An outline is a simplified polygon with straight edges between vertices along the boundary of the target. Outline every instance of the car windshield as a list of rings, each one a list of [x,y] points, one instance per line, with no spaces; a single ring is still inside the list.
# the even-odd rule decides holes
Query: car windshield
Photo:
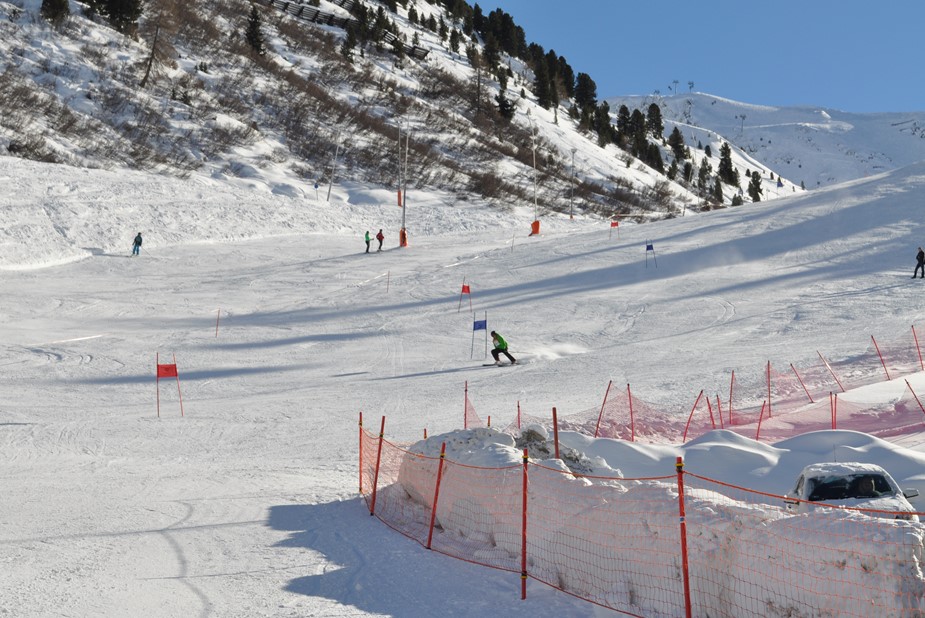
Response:
[[[891,495],[893,491],[889,483],[882,474],[859,473],[851,475],[836,475],[817,477],[809,480],[808,500],[815,501],[842,500],[856,498],[860,499]]]

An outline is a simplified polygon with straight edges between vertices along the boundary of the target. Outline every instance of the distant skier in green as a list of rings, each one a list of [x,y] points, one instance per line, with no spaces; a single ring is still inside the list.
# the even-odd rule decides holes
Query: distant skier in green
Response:
[[[139,231],[134,239],[132,249],[132,256],[136,256],[139,255],[142,242],[142,235]]]
[[[502,365],[499,359],[499,355],[503,353],[508,358],[512,364],[516,364],[516,360],[508,351],[508,344],[502,336],[494,331],[491,331],[492,342],[494,347],[491,353],[496,365]]]
[[[369,253],[371,240],[370,232],[367,230],[365,234],[366,253]]]

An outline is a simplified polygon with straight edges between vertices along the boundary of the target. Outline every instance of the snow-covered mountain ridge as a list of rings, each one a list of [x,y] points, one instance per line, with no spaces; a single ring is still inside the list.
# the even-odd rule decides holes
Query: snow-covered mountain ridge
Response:
[[[714,141],[720,136],[769,168],[809,190],[867,176],[925,160],[925,112],[850,113],[823,107],[776,107],[743,103],[704,93],[693,93],[663,96],[621,96],[606,99],[614,109],[621,105],[644,108],[656,102],[661,108],[667,131],[677,125],[689,143]]]

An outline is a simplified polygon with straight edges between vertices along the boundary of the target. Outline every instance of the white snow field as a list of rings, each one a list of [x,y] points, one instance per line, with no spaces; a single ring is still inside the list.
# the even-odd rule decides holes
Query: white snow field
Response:
[[[618,229],[598,220],[542,215],[542,235],[528,238],[532,208],[496,209],[433,193],[412,194],[407,218],[411,246],[396,247],[401,213],[390,191],[336,186],[330,203],[285,197],[198,179],[182,181],[135,173],[82,170],[0,158],[0,342],[0,614],[7,616],[225,616],[613,615],[533,581],[521,602],[519,576],[430,553],[371,517],[358,492],[358,414],[374,428],[385,415],[387,437],[404,443],[462,428],[465,385],[480,416],[511,422],[518,403],[530,414],[547,418],[553,405],[564,415],[600,406],[607,383],[632,386],[635,395],[685,419],[698,392],[727,392],[730,371],[759,374],[767,362],[784,367],[817,358],[844,359],[863,353],[872,341],[904,338],[922,318],[925,281],[910,279],[921,236],[925,163],[792,198]],[[722,431],[687,444],[628,448],[571,435],[571,446],[606,460],[626,477],[673,473],[675,453],[686,453],[689,471],[775,494],[787,492],[801,467],[839,451],[882,465],[904,486],[925,490],[922,426],[911,425],[887,441],[853,432],[810,434],[777,444],[775,449]],[[484,340],[472,337],[472,314],[460,292],[463,280],[471,286],[472,311],[507,338],[522,367],[483,367]],[[925,393],[925,374],[920,372],[840,394],[845,401],[889,411],[910,386]],[[184,417],[174,380],[155,381],[155,356],[178,365]],[[365,256],[362,234],[382,228],[387,233],[384,252]],[[131,240],[141,230],[145,239],[141,256],[129,258]],[[890,420],[871,415],[870,433]]]

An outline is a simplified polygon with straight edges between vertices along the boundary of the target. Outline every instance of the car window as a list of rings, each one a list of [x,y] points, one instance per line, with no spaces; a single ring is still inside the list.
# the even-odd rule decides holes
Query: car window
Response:
[[[808,501],[824,501],[852,499],[864,499],[893,494],[893,490],[889,483],[882,474],[870,473],[862,473],[847,475],[832,475],[813,478],[807,481],[807,487]]]
[[[865,498],[876,497],[894,493],[885,477],[878,474],[863,474],[852,476],[848,497],[853,498]]]

